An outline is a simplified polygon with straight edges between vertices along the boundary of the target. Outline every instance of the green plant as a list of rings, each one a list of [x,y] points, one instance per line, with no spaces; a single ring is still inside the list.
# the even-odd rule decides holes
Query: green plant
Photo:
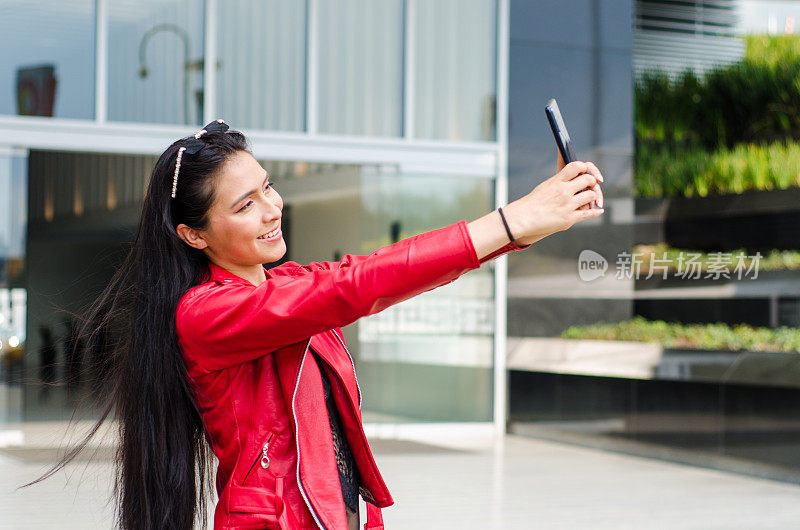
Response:
[[[666,263],[668,272],[675,272],[679,270],[682,256],[684,264],[690,255],[694,258],[694,262],[698,263],[699,271],[703,273],[709,271],[709,264],[720,256],[717,254],[669,247],[664,242],[652,245],[643,244],[634,246],[631,253],[641,260],[641,271],[650,271],[650,261],[654,259],[660,260],[659,265]],[[758,271],[787,270],[800,270],[800,251],[774,249],[769,252],[761,255],[757,263]],[[747,271],[753,264],[752,254],[742,248],[724,253],[731,256],[729,271],[737,264],[740,255],[742,260],[742,265]],[[654,275],[658,275],[661,269],[657,269]]]
[[[800,186],[800,142],[775,142],[768,144],[740,144],[731,149],[725,148],[709,151],[699,148],[689,148],[676,152],[665,146],[642,144],[636,154],[636,176],[634,184],[634,194],[639,197],[700,196],[724,193],[740,193],[746,190],[759,190],[782,189]]]
[[[800,56],[800,35],[784,35],[750,34],[743,37],[745,45],[745,54],[744,58],[751,62],[765,64],[773,66],[792,61]]]
[[[753,35],[745,38],[747,52],[740,61],[730,65],[713,69],[699,78],[690,69],[673,78],[658,70],[646,72],[635,83],[635,129],[637,142],[661,142],[673,150],[694,147],[713,149],[723,146],[730,147],[743,142],[759,143],[790,139],[800,139],[800,36],[769,36]]]
[[[703,86],[699,78],[690,69],[673,79],[667,73],[657,70],[651,70],[644,73],[636,82],[634,94],[636,139],[642,141],[654,141],[666,144],[673,148],[696,144],[700,139],[696,125],[699,107],[703,99]]]
[[[567,339],[612,340],[657,343],[670,348],[716,350],[742,350],[776,352],[800,352],[800,329],[792,327],[780,327],[776,329],[749,326],[745,324],[729,325],[720,323],[706,324],[690,324],[670,323],[663,321],[649,321],[642,317],[638,316],[628,321],[613,323],[599,323],[583,326],[573,326],[564,331],[560,337]]]

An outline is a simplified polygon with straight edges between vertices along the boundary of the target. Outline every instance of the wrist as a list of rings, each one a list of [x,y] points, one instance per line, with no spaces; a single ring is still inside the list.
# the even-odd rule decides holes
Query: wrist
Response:
[[[506,230],[501,218],[499,221],[502,229],[506,232],[510,231],[509,240],[519,246],[523,246],[529,244],[528,237],[524,228],[518,221],[519,218],[516,212],[516,208],[515,201],[507,204],[502,207],[502,212],[509,229]]]

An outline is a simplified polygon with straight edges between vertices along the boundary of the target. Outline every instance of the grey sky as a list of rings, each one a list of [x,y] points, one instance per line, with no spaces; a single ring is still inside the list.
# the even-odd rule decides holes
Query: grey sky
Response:
[[[764,33],[783,34],[786,26],[787,16],[794,16],[794,33],[800,33],[800,1],[790,0],[739,0],[739,33]]]

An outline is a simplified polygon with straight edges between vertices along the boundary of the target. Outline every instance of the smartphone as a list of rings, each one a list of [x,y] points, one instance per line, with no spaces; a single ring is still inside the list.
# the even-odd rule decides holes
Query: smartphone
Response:
[[[573,149],[571,140],[562,115],[555,99],[550,99],[545,107],[545,111],[556,142],[557,147],[565,164],[577,160]],[[592,209],[597,206],[596,200],[589,205]],[[587,187],[583,191],[592,189]]]
[[[566,164],[576,160],[571,140],[561,113],[557,103],[555,99],[550,99],[545,107],[545,111],[557,145],[562,158]]]

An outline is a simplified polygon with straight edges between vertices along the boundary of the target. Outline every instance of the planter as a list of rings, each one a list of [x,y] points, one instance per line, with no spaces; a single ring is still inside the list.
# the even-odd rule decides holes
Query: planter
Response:
[[[741,294],[751,297],[755,296],[788,295],[795,296],[800,295],[800,270],[771,270],[765,271],[759,270],[756,278],[753,271],[745,275],[743,271],[741,280],[734,271],[734,267],[730,265],[727,269],[730,279],[723,276],[715,278],[713,274],[709,277],[706,271],[700,273],[698,279],[697,275],[683,277],[679,276],[675,270],[669,270],[666,279],[659,270],[655,270],[650,278],[646,277],[648,272],[644,266],[639,277],[634,279],[635,291],[659,289],[684,289],[716,287],[720,288],[724,286],[735,294]]]
[[[773,249],[800,249],[800,188],[792,188],[784,190],[748,191],[742,193],[704,197],[656,199],[636,199],[636,215],[646,224],[660,221],[663,225],[662,239],[672,247],[710,251],[726,251],[744,248],[754,251],[767,251]],[[649,242],[642,238],[652,235],[653,229],[641,230],[636,241]]]
[[[508,369],[519,371],[648,380],[698,382],[800,388],[800,353],[775,353],[748,351],[716,351],[666,348],[658,344],[622,341],[580,340],[553,338],[508,338]]]
[[[671,273],[666,279],[656,274],[647,280],[643,274],[635,283],[634,314],[650,320],[663,320],[668,322],[746,324],[756,327],[800,326],[800,271],[792,270],[759,271],[757,279],[752,279],[752,275],[737,279],[734,275],[731,279],[719,278],[684,279]]]

